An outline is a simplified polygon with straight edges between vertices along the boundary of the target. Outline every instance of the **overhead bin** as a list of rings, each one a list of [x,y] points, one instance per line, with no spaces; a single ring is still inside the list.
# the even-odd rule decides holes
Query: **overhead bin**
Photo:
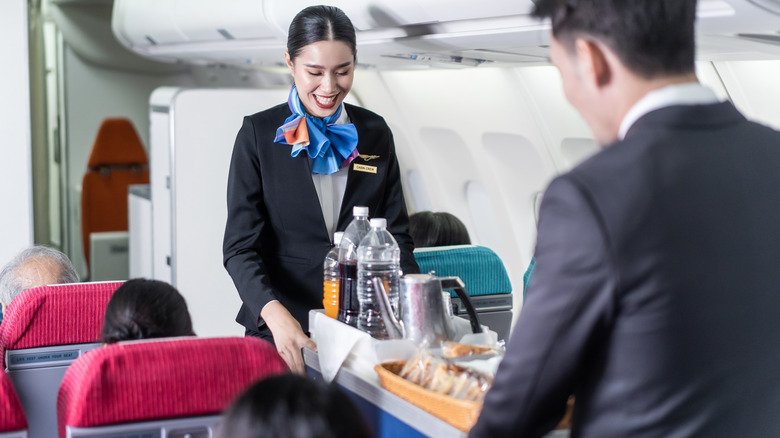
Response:
[[[530,17],[533,0],[332,0],[332,4],[344,10],[356,27],[358,44],[358,62],[364,66],[383,68],[410,68],[428,65],[462,67],[495,64],[545,62],[549,35],[549,24]],[[300,10],[319,1],[298,0],[115,0],[112,21],[114,33],[122,44],[139,54],[161,60],[172,59],[187,63],[217,63],[247,66],[281,65],[289,23]],[[699,59],[746,59],[777,58],[780,54],[777,34],[780,30],[780,15],[767,8],[779,0],[699,0],[697,29],[700,44]]]
[[[114,1],[112,24],[115,35],[127,46],[141,50],[145,48],[174,44],[186,44],[238,40],[269,39],[278,40],[285,37],[285,32],[280,31],[265,19],[263,0],[137,0],[121,1]]]
[[[364,31],[465,20],[477,20],[487,18],[517,15],[527,15],[534,3],[530,0],[489,0],[485,1],[465,0],[335,0],[328,3],[342,9],[349,17],[358,31]],[[290,22],[297,13],[304,8],[315,3],[305,0],[266,0],[266,7],[269,20],[278,24],[285,33]]]
[[[422,1],[408,0],[341,0],[327,3],[342,9],[350,19],[358,32],[382,28],[391,28],[411,24],[427,23],[436,19],[421,6]],[[284,1],[266,0],[266,11],[270,21],[274,23],[286,34],[290,23],[296,14],[304,8],[316,3],[304,0],[288,0]]]
[[[263,8],[264,2],[260,0],[232,0],[228,1],[202,0],[175,0],[174,22],[178,29],[191,41],[206,41],[216,38],[223,38],[227,40],[238,39],[258,39],[277,38],[284,36],[270,26],[264,25],[265,19]]]
[[[537,52],[547,42],[548,26],[528,16],[532,0],[489,0],[478,2],[466,0],[336,0],[330,3],[345,11],[356,27],[360,64],[372,66],[409,66],[449,64],[455,66],[470,66],[493,61],[544,61],[545,55],[526,51],[518,54],[514,47],[521,46]],[[289,23],[301,9],[320,2],[307,0],[127,0],[115,0],[112,21],[114,33],[123,45],[142,55],[163,60],[170,59],[193,63],[211,62],[244,65],[272,65],[281,63]],[[471,50],[470,55],[485,54],[484,59],[461,55],[460,50]],[[501,49],[492,56],[491,51]]]
[[[133,0],[127,2],[115,1],[112,16],[112,30],[119,40],[129,48],[134,49],[149,45],[179,43],[187,40],[179,31],[174,22],[175,2],[171,0]]]

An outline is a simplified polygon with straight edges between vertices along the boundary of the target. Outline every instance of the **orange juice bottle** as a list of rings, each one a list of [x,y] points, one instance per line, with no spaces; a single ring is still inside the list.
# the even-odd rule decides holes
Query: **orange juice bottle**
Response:
[[[333,239],[334,245],[328,253],[325,258],[323,266],[324,270],[323,285],[323,305],[326,315],[332,318],[336,319],[338,314],[339,294],[339,263],[338,259],[339,245],[343,232],[336,232]]]

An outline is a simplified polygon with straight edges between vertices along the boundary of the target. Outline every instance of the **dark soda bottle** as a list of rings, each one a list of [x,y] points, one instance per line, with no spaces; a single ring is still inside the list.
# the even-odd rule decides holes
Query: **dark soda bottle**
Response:
[[[368,217],[368,207],[356,205],[353,209],[353,219],[345,230],[339,248],[339,265],[340,269],[339,288],[339,303],[338,320],[357,328],[359,305],[357,295],[357,249],[360,242],[370,229]]]
[[[360,307],[357,292],[357,261],[348,261],[340,262],[339,301],[339,307],[338,320],[357,328]]]

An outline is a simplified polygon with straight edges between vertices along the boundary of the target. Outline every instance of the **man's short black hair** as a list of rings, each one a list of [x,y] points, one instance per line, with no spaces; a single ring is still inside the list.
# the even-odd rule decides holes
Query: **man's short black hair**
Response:
[[[694,25],[696,9],[696,0],[536,0],[532,15],[538,18],[551,18],[553,36],[571,50],[577,37],[591,37],[608,46],[632,72],[647,79],[663,76],[689,73],[694,71],[695,44],[694,37]]]

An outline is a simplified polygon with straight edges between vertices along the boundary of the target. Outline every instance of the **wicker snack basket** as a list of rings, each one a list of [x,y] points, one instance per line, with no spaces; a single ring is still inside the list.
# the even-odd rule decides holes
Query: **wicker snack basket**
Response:
[[[482,407],[482,403],[471,401],[461,400],[426,389],[397,375],[406,363],[402,361],[381,363],[375,366],[382,387],[409,402],[432,414],[464,432],[468,432],[477,420]]]

